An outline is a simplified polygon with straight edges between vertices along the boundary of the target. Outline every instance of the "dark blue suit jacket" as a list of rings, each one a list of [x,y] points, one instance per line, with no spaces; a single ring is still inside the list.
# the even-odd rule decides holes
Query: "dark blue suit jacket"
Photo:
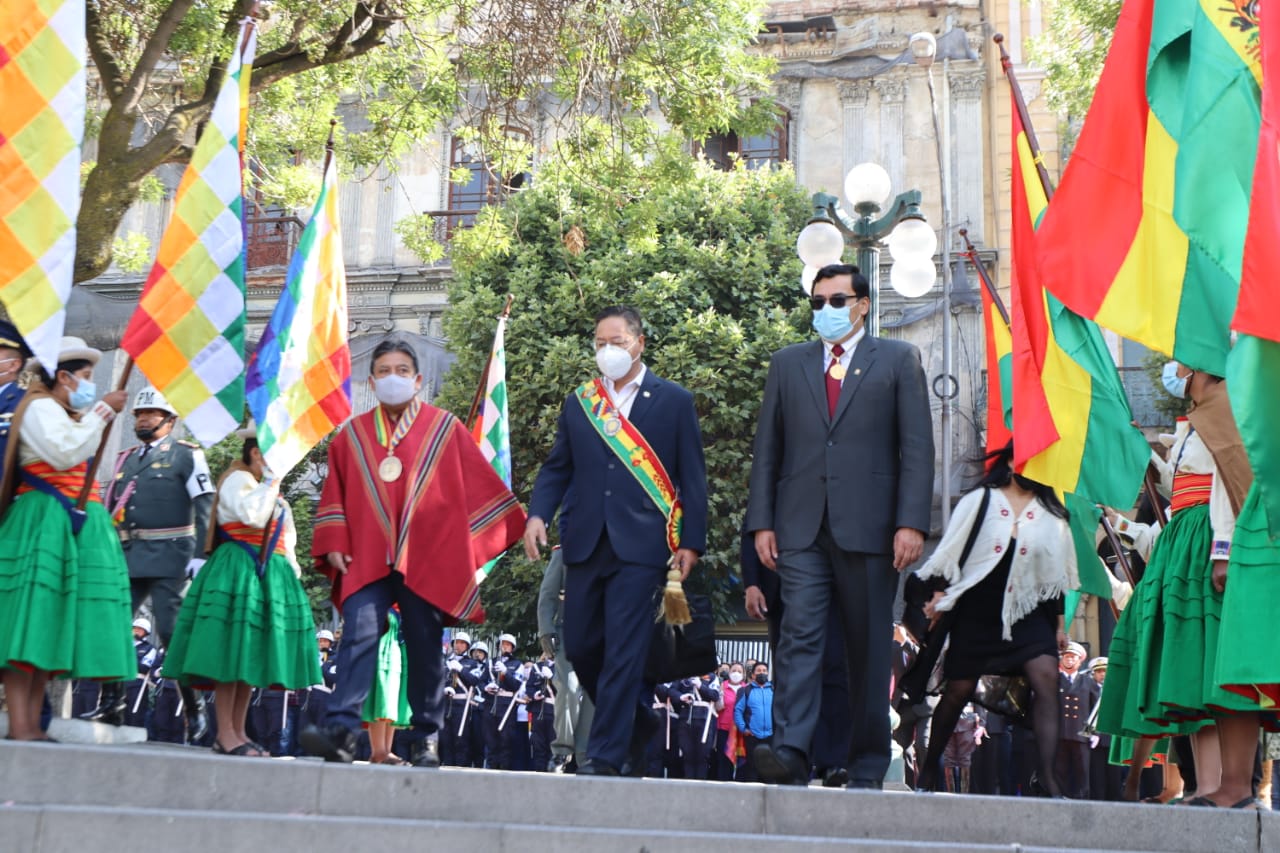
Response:
[[[554,445],[537,476],[528,513],[550,523],[567,492],[572,487],[573,504],[562,523],[564,558],[568,565],[587,561],[604,532],[621,561],[643,565],[664,565],[670,557],[665,530],[666,519],[625,466],[607,446],[591,424],[580,403],[570,393],[560,412]],[[657,377],[647,369],[628,418],[652,446],[675,485],[685,511],[680,546],[701,553],[706,550],[707,506],[705,461],[693,395],[680,385]]]

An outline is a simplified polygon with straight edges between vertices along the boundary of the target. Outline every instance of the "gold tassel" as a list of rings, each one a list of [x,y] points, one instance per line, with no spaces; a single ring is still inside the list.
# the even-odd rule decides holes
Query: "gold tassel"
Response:
[[[690,624],[692,620],[688,602],[684,592],[681,580],[681,571],[672,568],[668,573],[661,605],[659,611],[659,619],[664,620],[668,625],[679,626]]]

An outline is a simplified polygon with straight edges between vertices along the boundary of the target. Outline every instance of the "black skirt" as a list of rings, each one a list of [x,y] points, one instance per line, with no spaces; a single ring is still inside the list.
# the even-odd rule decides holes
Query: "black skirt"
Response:
[[[1026,662],[1041,655],[1057,656],[1057,618],[1063,611],[1063,598],[1059,596],[1043,602],[1010,627],[1012,640],[1003,639],[1002,607],[1016,542],[1011,540],[1003,558],[991,572],[976,585],[963,593],[956,604],[949,636],[950,642],[943,665],[946,679],[976,679],[983,675],[1020,675]]]

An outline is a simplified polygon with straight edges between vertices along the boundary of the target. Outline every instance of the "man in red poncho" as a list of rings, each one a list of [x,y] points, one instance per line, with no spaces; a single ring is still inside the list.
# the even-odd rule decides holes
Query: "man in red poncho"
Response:
[[[422,382],[415,351],[404,341],[389,338],[374,348],[370,381],[380,405],[348,422],[329,448],[329,470],[316,519],[312,551],[318,566],[332,581],[332,598],[343,614],[344,633],[337,657],[337,680],[323,725],[306,727],[299,736],[304,749],[329,761],[351,762],[361,721],[361,710],[375,677],[378,645],[391,603],[400,604],[413,738],[412,761],[417,766],[438,767],[438,731],[442,728],[444,671],[441,643],[443,625],[463,619],[482,621],[476,572],[521,537],[526,516],[514,496],[489,465],[461,423],[451,415],[416,398]]]

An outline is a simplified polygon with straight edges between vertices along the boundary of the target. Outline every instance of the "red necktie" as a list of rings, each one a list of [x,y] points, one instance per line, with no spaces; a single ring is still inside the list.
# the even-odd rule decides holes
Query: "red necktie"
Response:
[[[832,359],[825,377],[829,417],[834,418],[835,413],[841,389],[841,380],[832,374],[831,368],[839,364],[839,359],[844,353],[843,347],[837,343],[831,349]]]

